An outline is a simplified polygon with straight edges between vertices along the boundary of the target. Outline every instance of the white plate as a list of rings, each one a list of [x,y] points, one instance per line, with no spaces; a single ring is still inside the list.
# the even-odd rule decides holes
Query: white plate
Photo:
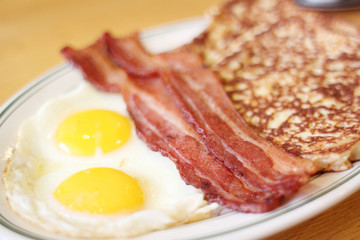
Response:
[[[342,200],[358,189],[360,185],[360,163],[356,163],[352,169],[339,173],[328,173],[315,176],[312,181],[303,187],[300,192],[287,201],[284,205],[271,212],[263,214],[247,214],[231,212],[211,219],[148,234],[134,239],[232,239],[236,238],[247,239],[262,238],[288,228],[317,214]],[[6,164],[6,159],[15,143],[17,131],[22,120],[34,114],[44,101],[54,97],[68,92],[74,88],[83,80],[79,72],[66,63],[52,70],[26,87],[7,102],[0,110],[0,172],[2,173]],[[169,50],[188,42],[207,26],[207,22],[203,19],[190,19],[192,20],[165,25],[145,31],[142,35],[142,39],[146,47],[153,52],[159,52]],[[11,212],[6,203],[3,187],[1,183],[0,188],[0,239],[65,239],[62,237],[47,233],[30,225],[18,216]]]

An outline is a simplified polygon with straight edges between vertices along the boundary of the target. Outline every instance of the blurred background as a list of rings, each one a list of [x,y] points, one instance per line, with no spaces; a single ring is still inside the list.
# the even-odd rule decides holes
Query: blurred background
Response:
[[[120,36],[152,26],[182,19],[200,16],[211,6],[221,2],[221,0],[183,0],[179,1],[173,0],[60,0],[2,0],[0,10],[0,75],[1,91],[0,100],[1,104],[21,87],[50,68],[65,61],[59,52],[62,47],[69,44],[75,47],[83,47],[91,43],[105,31],[110,31],[116,36]]]

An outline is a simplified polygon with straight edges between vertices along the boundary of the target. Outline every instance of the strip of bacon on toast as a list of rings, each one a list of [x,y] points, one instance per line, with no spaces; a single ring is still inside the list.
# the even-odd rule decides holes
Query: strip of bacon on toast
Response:
[[[360,28],[341,20],[318,13],[300,9],[292,1],[234,0],[222,5],[209,28],[196,39],[190,46],[193,51],[198,53],[204,58],[206,65],[213,69],[222,80],[223,86],[237,109],[249,125],[257,131],[260,135],[278,145],[291,154],[313,160],[320,171],[340,171],[350,168],[352,161],[360,159]]]

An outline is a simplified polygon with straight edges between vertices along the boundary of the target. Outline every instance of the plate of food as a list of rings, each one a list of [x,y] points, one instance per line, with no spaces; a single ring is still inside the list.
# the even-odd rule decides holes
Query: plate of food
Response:
[[[152,28],[142,32],[118,38],[106,33],[90,46],[83,49],[63,48],[62,52],[68,63],[58,66],[34,81],[5,103],[0,112],[0,142],[2,183],[0,187],[0,232],[3,239],[205,239],[262,238],[283,230],[312,217],[358,190],[360,166],[358,162],[359,118],[358,113],[360,66],[358,28],[340,20],[299,9],[289,1],[275,1],[271,4],[260,1],[233,1],[221,7],[212,20],[197,18]],[[324,38],[331,39],[325,46],[322,42]]]

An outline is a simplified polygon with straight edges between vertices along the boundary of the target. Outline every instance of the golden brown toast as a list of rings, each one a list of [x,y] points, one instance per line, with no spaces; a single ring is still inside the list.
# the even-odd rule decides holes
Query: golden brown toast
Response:
[[[221,7],[209,28],[191,44],[192,49],[203,56],[206,64],[218,73],[222,80],[224,87],[238,110],[248,123],[264,137],[277,144],[290,153],[313,160],[321,171],[341,171],[351,167],[351,161],[360,159],[360,29],[349,23],[317,13],[299,9],[290,1],[241,0],[230,2]]]

